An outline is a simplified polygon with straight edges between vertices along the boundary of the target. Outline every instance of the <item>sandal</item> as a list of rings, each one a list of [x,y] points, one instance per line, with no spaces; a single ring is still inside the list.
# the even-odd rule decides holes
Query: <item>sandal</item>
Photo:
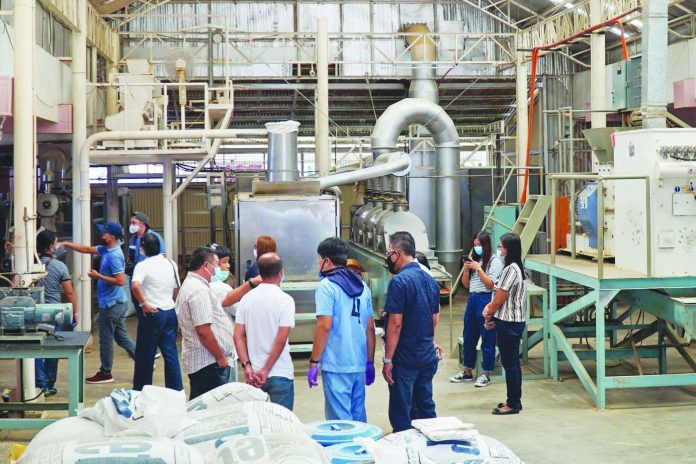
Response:
[[[506,406],[507,406],[507,404],[503,402],[499,403],[498,402],[497,408],[502,408]]]
[[[520,410],[515,409],[507,407],[510,409],[505,410],[500,409],[502,408],[495,408],[492,412],[493,415],[508,415],[519,414]]]

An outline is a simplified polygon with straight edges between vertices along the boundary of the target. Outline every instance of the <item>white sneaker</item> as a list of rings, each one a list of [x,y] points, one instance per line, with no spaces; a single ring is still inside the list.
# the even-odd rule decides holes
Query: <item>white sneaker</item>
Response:
[[[484,387],[488,386],[491,382],[489,378],[486,374],[482,374],[477,378],[475,383],[475,387]]]
[[[449,381],[453,383],[460,383],[470,381],[474,380],[473,379],[473,377],[471,373],[468,374],[464,372],[461,372],[454,376],[449,378]]]

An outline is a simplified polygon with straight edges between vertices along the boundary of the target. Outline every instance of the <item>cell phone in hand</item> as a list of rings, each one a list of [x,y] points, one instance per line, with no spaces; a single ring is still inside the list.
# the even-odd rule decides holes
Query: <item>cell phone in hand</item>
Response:
[[[473,260],[468,256],[464,256],[463,260],[466,262],[470,262]]]

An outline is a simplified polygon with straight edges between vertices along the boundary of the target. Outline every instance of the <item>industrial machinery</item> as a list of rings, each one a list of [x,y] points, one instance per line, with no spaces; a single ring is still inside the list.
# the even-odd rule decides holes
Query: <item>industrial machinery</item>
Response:
[[[239,192],[234,200],[235,228],[235,259],[237,276],[242,279],[248,266],[254,259],[253,252],[257,237],[263,235],[272,236],[276,242],[278,251],[284,262],[284,281],[281,287],[295,299],[297,318],[296,328],[292,331],[290,341],[295,344],[312,341],[315,315],[314,294],[319,282],[316,247],[325,238],[338,236],[340,224],[340,202],[336,196],[320,192],[319,183],[315,180],[300,182],[297,160],[297,132],[299,124],[292,121],[266,124],[269,134],[269,167],[266,180],[252,182],[252,192]]]
[[[105,125],[109,131],[154,130],[158,129],[163,118],[163,103],[159,81],[155,78],[148,60],[130,59],[127,62],[128,73],[115,74],[113,84],[118,87],[118,100],[121,110],[117,114],[106,116]],[[125,142],[119,141],[109,141],[104,143],[104,148],[123,148],[125,143],[125,148],[150,148],[157,147],[157,140],[130,140]]]
[[[12,287],[0,287],[0,300],[7,297],[28,297],[32,299],[36,304],[44,304],[44,291],[43,287],[30,287],[26,288]]]
[[[696,129],[643,129],[616,134],[616,170],[623,176],[649,177],[648,183],[641,180],[617,180],[615,188],[616,202],[616,265],[620,268],[656,277],[680,276],[696,276],[693,264],[696,259],[696,232],[694,225],[696,214]]]
[[[50,332],[57,327],[61,329],[72,324],[72,304],[36,304],[32,298],[27,296],[11,296],[0,299],[0,342],[40,342],[45,338],[45,334],[38,331]]]

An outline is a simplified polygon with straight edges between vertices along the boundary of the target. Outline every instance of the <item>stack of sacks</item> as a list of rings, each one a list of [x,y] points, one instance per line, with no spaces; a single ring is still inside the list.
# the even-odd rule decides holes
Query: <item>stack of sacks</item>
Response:
[[[240,463],[269,464],[330,464],[331,462],[324,453],[324,449],[307,435],[298,435],[282,433],[269,433],[259,436],[237,436],[230,439],[214,451],[205,455],[206,464],[236,464]]]
[[[376,442],[367,438],[356,438],[355,442],[363,446],[369,453],[375,464],[450,464],[466,462],[481,464],[524,464],[521,460],[503,444],[496,440],[478,433],[471,424],[466,424],[455,418],[439,418],[413,421],[412,425],[421,429],[413,429],[389,435]]]
[[[228,383],[214,389],[194,399],[189,402],[186,409],[189,414],[194,411],[207,410],[213,410],[231,404],[253,401],[269,401],[269,395],[261,390],[252,386],[242,383]]]

